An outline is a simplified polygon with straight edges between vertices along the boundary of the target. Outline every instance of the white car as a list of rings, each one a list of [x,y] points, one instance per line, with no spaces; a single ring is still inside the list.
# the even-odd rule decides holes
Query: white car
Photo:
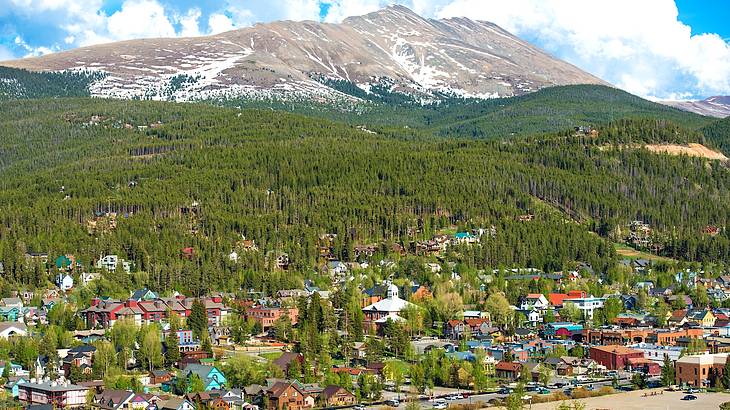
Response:
[[[438,401],[440,402],[435,402],[433,406],[433,409],[442,410],[447,409],[448,406],[446,402],[444,401]]]

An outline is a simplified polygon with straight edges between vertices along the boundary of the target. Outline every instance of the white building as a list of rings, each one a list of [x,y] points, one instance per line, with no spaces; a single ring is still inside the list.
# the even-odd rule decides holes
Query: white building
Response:
[[[61,273],[57,276],[56,281],[56,283],[59,288],[63,291],[67,291],[73,288],[74,284],[74,280],[73,279],[70,275]]]
[[[373,324],[379,324],[384,323],[388,320],[398,321],[403,320],[399,315],[399,314],[406,306],[415,306],[407,301],[400,298],[398,294],[398,287],[391,283],[387,286],[386,298],[363,308],[362,310],[365,316],[365,321]]]
[[[549,307],[549,303],[547,299],[544,295],[540,294],[529,294],[521,300],[520,309],[521,310],[527,311],[535,309],[540,310],[545,310]]]
[[[26,325],[20,322],[0,322],[0,339],[7,339],[12,336],[27,336],[28,333]]]
[[[629,347],[643,352],[645,358],[656,362],[663,366],[665,356],[668,356],[673,363],[680,358],[683,348],[676,346],[665,346],[647,343],[637,343],[639,344],[630,345]]]
[[[603,308],[606,298],[599,298],[591,296],[585,298],[567,299],[564,301],[564,305],[569,303],[574,305],[581,311],[582,315],[585,319],[590,320],[593,318],[594,312],[597,309]]]
[[[107,255],[97,260],[96,267],[99,269],[105,269],[109,271],[116,271],[118,264],[121,263],[122,268],[126,273],[130,273],[131,269],[130,263],[120,258],[116,255]]]

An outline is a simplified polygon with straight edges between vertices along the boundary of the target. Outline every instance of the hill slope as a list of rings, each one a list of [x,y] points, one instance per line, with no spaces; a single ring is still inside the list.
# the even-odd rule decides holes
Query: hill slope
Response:
[[[429,99],[441,94],[489,97],[519,95],[548,86],[587,83],[604,84],[601,80],[523,41],[493,24],[463,18],[438,20],[424,19],[403,6],[392,6],[364,16],[347,18],[342,24],[282,21],[264,24],[207,37],[152,39],[137,40],[92,46],[34,58],[2,62],[6,66],[37,71],[77,70],[102,72],[107,75],[90,85],[91,95],[98,96],[184,101],[239,96],[254,98],[318,99],[322,101],[346,101],[351,98],[313,79],[319,77],[346,80],[357,84],[366,94],[372,86],[383,87]]]
[[[0,103],[0,233],[0,256],[6,271],[2,285],[38,283],[37,273],[24,262],[23,251],[71,253],[88,266],[101,254],[116,253],[133,261],[137,270],[146,272],[144,282],[158,289],[233,290],[251,287],[273,289],[296,286],[291,275],[260,275],[270,270],[275,256],[285,251],[291,260],[291,269],[308,272],[319,264],[319,237],[325,233],[339,233],[335,251],[340,259],[351,259],[350,248],[357,244],[400,244],[406,247],[446,227],[474,228],[495,225],[496,234],[480,246],[459,250],[464,264],[482,269],[513,266],[558,270],[575,260],[587,261],[599,272],[615,263],[612,240],[594,235],[591,230],[607,236],[634,219],[646,220],[665,241],[664,255],[695,260],[725,260],[730,257],[730,242],[725,231],[712,239],[701,235],[704,225],[727,226],[730,200],[730,170],[719,161],[654,154],[641,148],[607,150],[603,147],[668,142],[682,144],[701,141],[701,135],[658,120],[616,122],[600,129],[599,138],[574,137],[568,133],[544,137],[489,141],[436,139],[414,130],[395,139],[320,119],[268,111],[222,109],[206,105],[82,99],[26,100]],[[242,237],[255,240],[259,250],[245,254],[237,264],[225,257]],[[180,249],[193,246],[196,255],[191,262],[180,257]],[[115,228],[101,228],[112,211],[117,215]],[[535,214],[531,222],[520,222],[519,215]],[[125,275],[115,280],[130,281],[133,277]]]

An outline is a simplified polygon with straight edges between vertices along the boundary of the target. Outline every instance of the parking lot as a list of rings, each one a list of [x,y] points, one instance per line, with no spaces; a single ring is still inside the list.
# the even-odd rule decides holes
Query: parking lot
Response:
[[[659,410],[689,408],[696,410],[717,410],[720,404],[730,400],[730,394],[722,393],[696,393],[697,400],[689,401],[680,400],[687,394],[683,392],[672,392],[653,389],[620,393],[599,397],[577,400],[586,404],[586,410],[614,410]],[[559,403],[558,402],[531,405],[533,410],[554,410]],[[650,396],[651,392],[657,392],[656,396]]]

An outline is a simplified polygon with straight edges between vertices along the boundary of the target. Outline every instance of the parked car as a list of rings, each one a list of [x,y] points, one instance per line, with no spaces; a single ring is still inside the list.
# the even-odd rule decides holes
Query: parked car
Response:
[[[697,398],[697,396],[690,394],[683,396],[681,400],[691,401],[692,400],[696,400]]]
[[[687,393],[690,394],[695,394],[700,392],[700,390],[695,388],[691,388],[687,390]]]
[[[537,392],[540,394],[549,394],[551,393],[549,389],[542,387],[537,390]]]
[[[672,385],[667,388],[668,391],[681,391],[681,390],[680,386],[676,385]]]
[[[446,402],[437,402],[433,404],[433,409],[442,410],[447,409],[448,406]]]
[[[385,404],[391,407],[399,407],[400,403],[398,399],[393,399],[389,400],[387,400],[386,399]]]
[[[365,410],[365,406],[361,404],[358,404],[353,407],[353,410]]]

